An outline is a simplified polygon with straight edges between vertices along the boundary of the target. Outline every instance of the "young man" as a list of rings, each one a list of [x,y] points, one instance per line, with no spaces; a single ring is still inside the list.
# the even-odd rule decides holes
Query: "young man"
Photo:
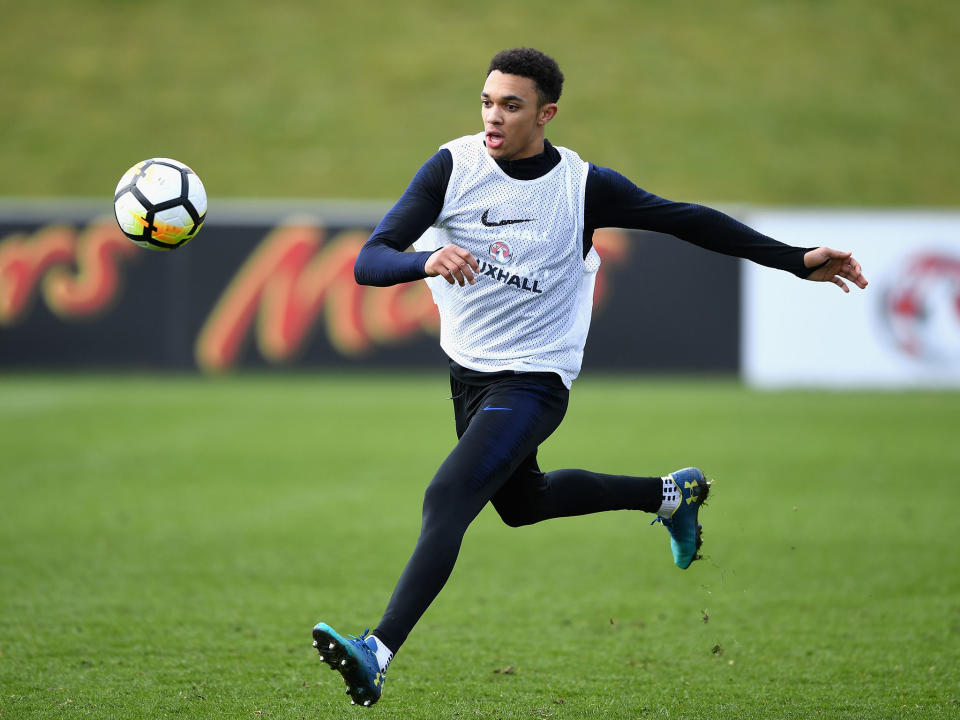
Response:
[[[484,132],[447,143],[421,167],[402,197],[379,224],[355,261],[357,283],[381,286],[426,279],[440,311],[442,347],[450,359],[451,387],[458,442],[430,482],[424,497],[421,535],[374,634],[344,637],[323,621],[312,632],[322,660],[342,674],[353,702],[369,707],[379,699],[389,661],[450,576],[467,526],[490,501],[507,525],[518,526],[558,517],[630,508],[651,513],[668,529],[675,565],[685,570],[697,557],[701,542],[698,513],[710,487],[700,469],[690,467],[662,476],[640,477],[601,474],[575,468],[542,473],[537,463],[537,448],[558,426],[566,411],[569,387],[579,371],[591,313],[594,279],[600,260],[591,242],[594,229],[608,226],[665,232],[708,249],[748,259],[811,280],[833,282],[849,293],[845,279],[863,289],[868,284],[852,254],[827,248],[793,248],[764,236],[717,211],[699,205],[671,202],[644,191],[614,171],[583,162],[573,151],[549,144],[544,128],[557,114],[563,76],[554,60],[536,50],[524,48],[500,52],[492,59],[481,97]]]

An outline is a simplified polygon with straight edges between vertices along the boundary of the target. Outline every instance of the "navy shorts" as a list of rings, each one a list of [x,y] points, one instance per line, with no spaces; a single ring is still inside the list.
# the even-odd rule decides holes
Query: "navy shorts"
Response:
[[[543,474],[537,464],[537,449],[560,425],[568,405],[569,391],[556,373],[479,373],[450,362],[450,379],[457,435],[460,441],[448,460],[460,466],[455,472],[460,478],[468,478],[471,489],[479,493],[477,500],[490,501],[508,524],[517,513],[517,506],[540,483]]]

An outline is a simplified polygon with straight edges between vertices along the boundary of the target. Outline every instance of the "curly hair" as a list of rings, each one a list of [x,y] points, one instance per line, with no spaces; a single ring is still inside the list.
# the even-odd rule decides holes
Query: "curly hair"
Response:
[[[537,89],[539,106],[557,102],[561,94],[564,77],[556,61],[551,57],[533,48],[523,47],[500,51],[491,60],[487,74],[497,70],[503,73],[527,77],[533,80]]]

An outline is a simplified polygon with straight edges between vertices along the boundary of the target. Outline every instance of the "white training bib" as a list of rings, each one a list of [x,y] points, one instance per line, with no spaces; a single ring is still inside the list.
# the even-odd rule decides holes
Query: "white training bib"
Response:
[[[518,181],[505,174],[486,150],[483,132],[442,145],[452,153],[453,167],[441,213],[434,224],[413,246],[418,251],[431,251],[451,243],[467,249],[477,258],[480,266],[475,285],[451,285],[442,277],[426,278],[441,316],[441,346],[451,359],[463,366],[478,371],[557,372],[568,388],[579,372],[592,310],[594,280],[601,261],[593,247],[584,260],[582,246],[584,197],[588,166],[574,151],[557,146],[562,161],[542,178]]]

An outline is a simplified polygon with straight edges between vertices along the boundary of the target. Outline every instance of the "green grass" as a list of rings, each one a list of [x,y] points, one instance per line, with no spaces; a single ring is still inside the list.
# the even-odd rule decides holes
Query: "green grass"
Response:
[[[586,377],[575,387],[567,420],[541,451],[542,465],[653,474],[697,462],[717,480],[705,515],[707,559],[683,573],[672,567],[665,531],[638,513],[610,513],[511,530],[487,508],[469,531],[454,576],[393,663],[383,701],[372,712],[383,718],[898,718],[955,717],[960,707],[960,571],[957,522],[960,413],[956,394],[752,393],[733,383]],[[0,376],[0,718],[343,718],[364,714],[348,706],[341,680],[317,660],[308,631],[319,618],[353,633],[375,624],[417,536],[421,492],[454,439],[445,377],[435,375],[194,378]]]
[[[396,198],[422,162],[444,141],[480,129],[478,98],[488,60],[497,50],[514,45],[537,45],[557,56],[567,77],[560,113],[549,129],[549,137],[599,164],[615,167],[651,191],[681,200],[802,205],[958,205],[960,135],[959,46],[960,4],[935,0],[783,0],[691,0],[680,4],[663,0],[541,0],[470,3],[275,0],[271,2],[62,0],[28,3],[0,0],[0,67],[0,195],[109,197],[123,170],[147,156],[168,155],[188,162],[200,173],[212,198],[228,196]]]

